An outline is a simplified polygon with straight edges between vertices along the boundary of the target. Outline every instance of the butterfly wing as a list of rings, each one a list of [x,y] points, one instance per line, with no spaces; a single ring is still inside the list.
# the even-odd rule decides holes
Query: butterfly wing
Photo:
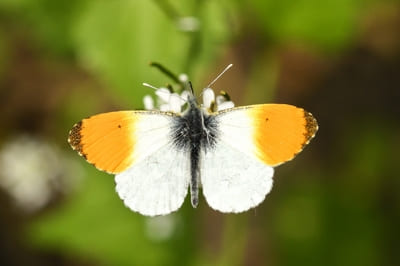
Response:
[[[204,196],[211,207],[222,212],[243,212],[261,203],[272,187],[273,167],[292,159],[295,155],[299,153],[315,134],[318,128],[316,121],[311,114],[295,106],[280,104],[267,104],[235,108],[221,111],[215,114],[218,127],[218,133],[215,141],[215,145],[202,151],[201,158],[201,179]]]
[[[115,178],[116,184],[116,189],[120,197],[129,208],[144,215],[151,216],[168,214],[180,208],[187,194],[190,177],[190,158],[188,152],[178,151],[174,145],[169,144],[160,148],[140,162],[134,164],[124,172],[117,174]]]
[[[249,156],[244,154],[225,142],[221,141],[211,150],[202,151],[201,156],[201,181],[204,195],[209,205],[214,209],[224,212],[234,212],[236,213],[245,211],[252,207],[256,206],[263,201],[266,195],[272,187],[272,177],[274,172],[273,168],[262,163]]]
[[[142,214],[152,216],[166,214],[177,210],[182,204],[186,195],[190,176],[190,156],[186,152],[178,150],[173,144],[171,138],[171,126],[177,117],[173,113],[150,111],[120,111],[96,115],[83,120],[74,126],[70,133],[68,140],[73,149],[77,150],[85,159],[99,169],[107,172],[116,174],[116,190],[120,197],[129,208]]]

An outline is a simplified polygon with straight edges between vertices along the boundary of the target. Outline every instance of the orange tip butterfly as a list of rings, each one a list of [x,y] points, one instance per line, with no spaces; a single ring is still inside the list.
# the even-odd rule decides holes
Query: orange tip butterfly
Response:
[[[116,191],[127,207],[136,212],[149,216],[164,215],[179,210],[190,188],[192,207],[197,207],[200,187],[208,204],[214,209],[226,213],[236,213],[243,212],[260,204],[272,188],[272,179],[275,167],[294,158],[314,136],[318,128],[316,120],[310,113],[301,108],[285,104],[264,104],[236,107],[223,94],[214,98],[214,92],[208,87],[232,65],[229,65],[203,92],[203,105],[199,105],[192,93],[185,91],[180,95],[161,89],[156,91],[160,99],[164,99],[164,105],[158,110],[130,111],[120,111],[98,114],[85,119],[74,125],[69,134],[68,141],[72,148],[98,169],[115,175]],[[147,105],[151,108],[152,102],[147,97]],[[181,106],[187,106],[184,111],[180,112]]]

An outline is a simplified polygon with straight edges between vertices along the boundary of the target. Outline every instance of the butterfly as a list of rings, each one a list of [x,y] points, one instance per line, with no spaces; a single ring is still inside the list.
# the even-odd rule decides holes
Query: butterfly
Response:
[[[178,210],[182,205],[189,189],[193,208],[198,206],[200,186],[207,202],[212,208],[224,213],[238,213],[243,212],[260,204],[272,188],[274,167],[294,158],[314,136],[318,129],[318,124],[312,114],[301,108],[285,104],[263,104],[237,107],[233,107],[228,104],[226,108],[211,108],[215,101],[208,101],[209,105],[199,105],[196,99],[191,92],[183,102],[187,107],[184,112],[154,110],[120,111],[103,113],[86,118],[74,125],[69,134],[68,141],[72,148],[98,169],[115,175],[116,191],[127,207],[134,211],[147,216],[165,215]],[[204,95],[210,92],[205,89]]]

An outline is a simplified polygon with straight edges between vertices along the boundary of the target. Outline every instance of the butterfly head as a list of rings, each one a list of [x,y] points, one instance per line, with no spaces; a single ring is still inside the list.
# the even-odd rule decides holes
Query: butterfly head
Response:
[[[171,112],[180,114],[191,108],[201,108],[206,113],[211,113],[234,107],[234,103],[231,101],[229,96],[226,92],[222,91],[217,96],[209,86],[203,90],[203,91],[200,95],[202,102],[200,105],[197,96],[196,98],[191,82],[187,81],[188,87],[180,93],[175,92],[171,89],[162,87],[157,88],[146,83],[142,85],[155,89],[156,101],[149,95],[146,95],[143,100],[144,104],[146,110],[158,110]]]

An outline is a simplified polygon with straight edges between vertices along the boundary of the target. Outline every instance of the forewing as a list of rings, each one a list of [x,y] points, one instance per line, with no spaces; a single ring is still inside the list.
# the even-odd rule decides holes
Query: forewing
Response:
[[[119,111],[95,115],[85,119],[74,125],[69,134],[68,141],[73,149],[81,155],[90,163],[100,170],[110,173],[119,173],[129,168],[133,164],[139,161],[166,144],[170,141],[169,135],[171,122],[174,118],[174,114],[170,113],[147,111]]]
[[[294,158],[315,135],[318,128],[317,122],[312,114],[301,108],[285,104],[264,104],[262,105],[254,105],[230,109],[219,112],[216,116],[219,125],[220,139],[228,144],[245,153],[256,157],[266,164],[274,167]]]

